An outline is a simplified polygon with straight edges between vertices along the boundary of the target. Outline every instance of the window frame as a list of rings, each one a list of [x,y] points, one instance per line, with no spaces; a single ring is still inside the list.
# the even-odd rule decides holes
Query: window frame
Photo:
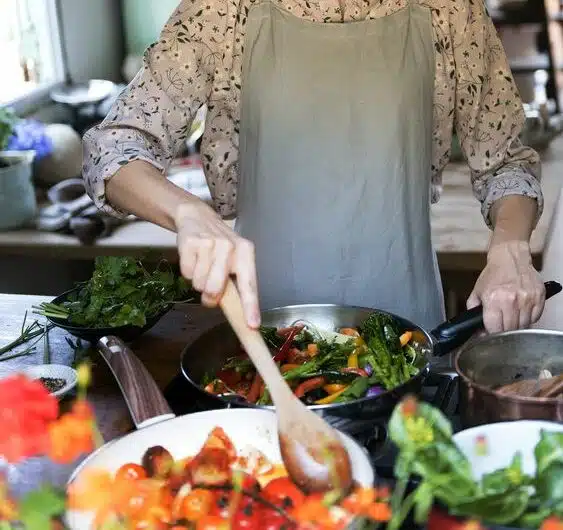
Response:
[[[48,26],[47,34],[51,36],[51,41],[50,45],[53,52],[54,80],[48,83],[44,83],[10,100],[0,104],[0,106],[9,107],[14,110],[17,114],[22,115],[28,114],[47,103],[51,101],[49,94],[55,88],[64,85],[68,78],[65,61],[64,44],[64,37],[62,29],[62,24],[59,0],[44,0],[45,4],[45,16]]]

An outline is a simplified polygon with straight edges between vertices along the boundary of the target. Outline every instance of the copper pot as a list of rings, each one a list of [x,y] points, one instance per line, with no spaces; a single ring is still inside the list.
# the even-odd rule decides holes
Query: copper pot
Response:
[[[460,377],[460,408],[462,424],[466,427],[511,420],[531,419],[563,422],[563,396],[552,398],[527,397],[501,394],[497,390],[505,385],[527,379],[537,379],[541,370],[548,370],[555,376],[563,373],[563,332],[543,330],[522,330],[484,336],[468,344],[457,353],[455,360],[455,367]]]

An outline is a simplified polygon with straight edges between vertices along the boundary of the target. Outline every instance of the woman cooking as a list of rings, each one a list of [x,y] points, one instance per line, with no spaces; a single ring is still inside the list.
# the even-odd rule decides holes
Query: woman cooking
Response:
[[[201,293],[205,304],[214,306],[221,296],[227,276],[235,274],[250,327],[260,324],[260,309],[296,303],[331,303],[383,308],[430,328],[444,319],[441,286],[431,239],[430,204],[438,199],[442,169],[447,165],[454,128],[470,166],[474,193],[480,202],[484,220],[493,230],[487,262],[468,301],[469,307],[483,303],[485,326],[491,332],[527,327],[541,316],[545,296],[543,284],[532,265],[529,238],[543,207],[538,155],[518,140],[525,116],[500,40],[481,0],[183,0],[165,27],[159,41],[146,51],[143,67],[112,108],[104,122],[85,134],[85,177],[89,191],[99,207],[115,215],[132,213],[176,232],[181,271]],[[206,176],[213,199],[213,208],[165,179],[162,175],[189,132],[196,111],[206,103],[208,110],[201,150]],[[221,220],[237,215],[234,232]]]

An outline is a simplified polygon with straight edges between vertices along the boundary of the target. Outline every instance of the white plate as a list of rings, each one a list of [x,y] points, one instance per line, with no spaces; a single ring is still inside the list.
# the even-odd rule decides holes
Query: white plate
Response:
[[[69,366],[56,364],[43,364],[30,366],[22,370],[24,374],[33,379],[38,379],[42,377],[47,378],[53,378],[64,379],[66,382],[65,386],[51,394],[57,397],[62,397],[70,392],[77,385],[77,374],[75,370]]]
[[[524,420],[520,421],[505,422],[486,425],[468,429],[455,434],[453,438],[455,442],[470,461],[475,480],[479,480],[483,475],[505,467],[509,466],[515,454],[520,451],[522,457],[522,464],[524,473],[534,475],[536,470],[536,464],[534,454],[535,447],[540,440],[540,434],[542,430],[553,432],[563,432],[563,424],[545,421]],[[477,449],[477,443],[481,436],[485,439],[486,450],[482,455]]]
[[[198,452],[214,427],[219,426],[223,428],[239,452],[244,452],[246,448],[251,447],[258,449],[273,463],[282,463],[278,440],[276,415],[269,410],[243,409],[220,409],[186,415],[151,425],[140,429],[107,444],[87,458],[77,469],[71,478],[70,483],[82,469],[105,469],[113,473],[122,465],[129,462],[140,463],[143,455],[148,448],[155,445],[161,445],[170,451],[174,458],[181,458],[194,455]],[[353,477],[360,485],[371,486],[374,482],[374,472],[367,454],[353,439],[343,433],[339,433],[351,459]],[[66,518],[70,530],[88,530],[91,526],[91,514],[69,511]]]

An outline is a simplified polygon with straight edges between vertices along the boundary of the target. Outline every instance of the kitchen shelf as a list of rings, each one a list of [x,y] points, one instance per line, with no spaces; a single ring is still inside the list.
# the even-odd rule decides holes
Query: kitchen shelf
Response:
[[[549,98],[555,102],[555,112],[560,114],[563,110],[563,4],[555,0],[528,0],[521,8],[499,9],[489,9],[489,13],[495,25],[498,29],[508,26],[538,26],[537,34],[543,37],[537,39],[537,55],[529,57],[510,57],[510,49],[506,50],[508,55],[511,68],[514,74],[532,74],[538,70],[546,70],[548,74],[547,93]]]

